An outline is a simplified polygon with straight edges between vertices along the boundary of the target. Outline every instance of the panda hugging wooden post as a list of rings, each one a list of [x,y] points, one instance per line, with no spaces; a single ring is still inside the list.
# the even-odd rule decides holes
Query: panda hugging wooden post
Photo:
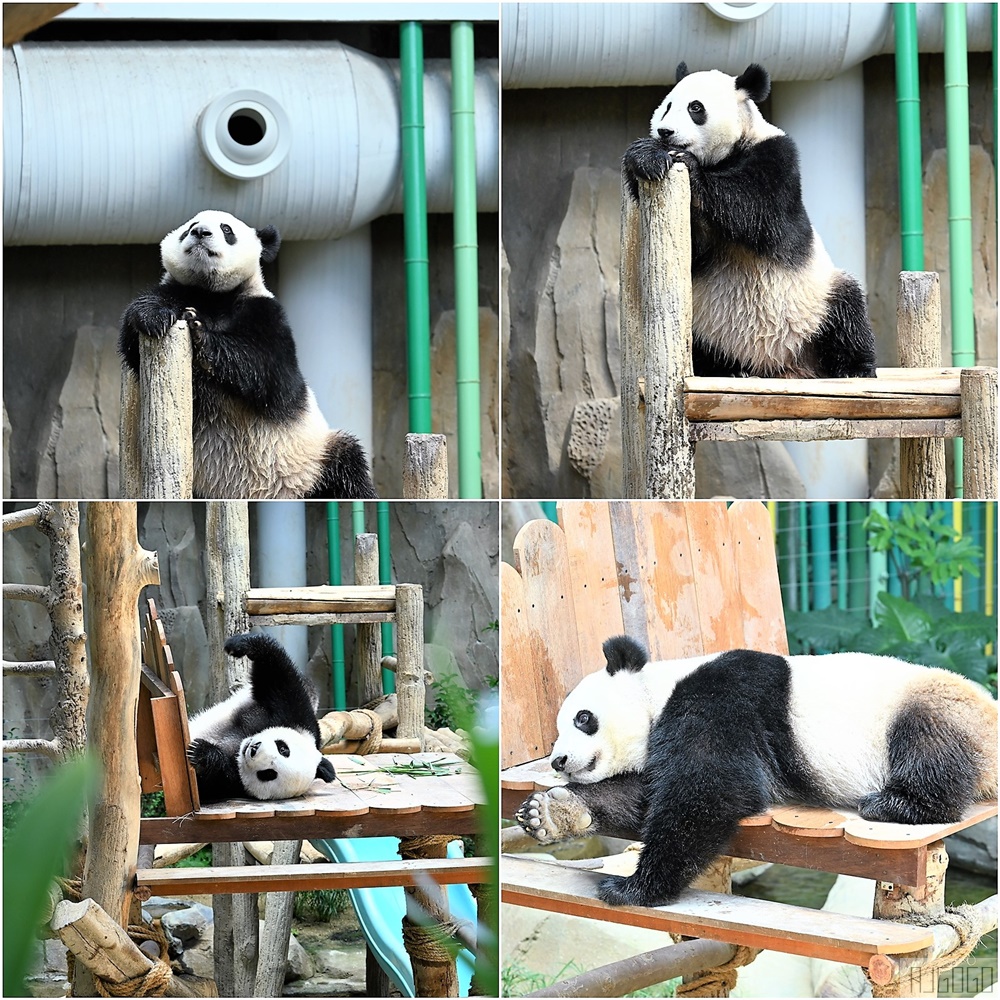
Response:
[[[293,336],[284,312],[264,283],[261,264],[275,259],[280,245],[279,232],[271,225],[257,231],[224,211],[203,211],[164,237],[160,247],[164,271],[160,284],[132,301],[123,314],[118,348],[123,360],[121,463],[121,495],[154,499],[188,497],[261,499],[284,498],[366,499],[376,497],[367,460],[358,441],[347,432],[329,429],[298,366]]]

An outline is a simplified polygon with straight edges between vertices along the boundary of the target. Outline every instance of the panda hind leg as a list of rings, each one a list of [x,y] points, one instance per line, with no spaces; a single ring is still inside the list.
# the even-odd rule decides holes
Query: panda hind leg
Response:
[[[305,499],[378,499],[372,480],[368,462],[362,447],[354,436],[343,431],[332,431],[328,437],[322,475]]]
[[[807,346],[808,360],[814,377],[859,377],[872,378],[876,376],[876,348],[864,294],[855,278],[846,275],[830,290],[825,317],[813,341]]]
[[[980,770],[963,734],[943,720],[934,711],[913,705],[895,720],[888,732],[889,776],[883,788],[862,797],[857,807],[862,818],[873,821],[915,824],[954,822],[959,820],[974,800]]]

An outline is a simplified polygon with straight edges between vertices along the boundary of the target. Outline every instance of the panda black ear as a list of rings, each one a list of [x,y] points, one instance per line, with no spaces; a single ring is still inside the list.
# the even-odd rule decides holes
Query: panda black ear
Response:
[[[757,103],[764,101],[769,96],[771,83],[768,72],[758,64],[750,64],[742,75],[736,78],[735,85],[736,89],[746,91],[750,99]]]
[[[268,226],[256,231],[262,246],[261,257],[261,262],[268,263],[276,259],[281,242],[281,238],[277,229],[272,226]]]
[[[648,655],[645,649],[638,643],[626,636],[617,636],[607,639],[603,645],[603,651],[607,661],[606,668],[609,674],[613,675],[620,670],[636,672],[640,671],[648,661]]]
[[[685,61],[681,61],[678,65],[675,72],[675,82],[680,82],[688,73],[688,68]]]
[[[316,778],[328,783],[334,779],[335,775],[334,767],[327,756],[323,756],[317,768]]]

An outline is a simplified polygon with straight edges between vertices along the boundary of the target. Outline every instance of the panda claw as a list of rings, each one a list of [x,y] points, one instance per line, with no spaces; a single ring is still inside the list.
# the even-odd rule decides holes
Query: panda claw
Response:
[[[546,791],[533,793],[516,812],[515,818],[525,831],[538,841],[544,843],[573,838],[586,833],[593,823],[592,815],[581,800],[570,790],[562,786],[556,786]]]

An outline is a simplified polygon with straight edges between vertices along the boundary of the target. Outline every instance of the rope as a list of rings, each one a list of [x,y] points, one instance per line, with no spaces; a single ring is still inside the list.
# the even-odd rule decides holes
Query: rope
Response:
[[[457,838],[446,835],[427,835],[407,838],[400,838],[399,845],[399,852],[402,859],[413,859],[435,856],[426,852],[433,848],[437,848],[445,851],[449,842]]]
[[[352,712],[367,716],[370,723],[370,728],[367,734],[362,739],[361,745],[356,752],[359,755],[373,754],[379,752],[382,741],[382,721],[380,716],[374,711],[367,709],[359,709]]]
[[[675,997],[727,997],[736,985],[738,968],[749,964],[755,960],[761,950],[743,946],[735,946],[736,950],[732,958],[718,967],[700,971],[692,981],[676,985]]]
[[[887,919],[917,926],[930,927],[938,924],[952,927],[959,939],[958,945],[951,951],[922,963],[919,968],[920,976],[929,973],[935,975],[954,968],[966,960],[980,940],[980,935],[973,905],[948,906],[942,913],[908,913]],[[872,997],[898,997],[900,993],[900,983],[896,981],[882,986],[872,983]]]
[[[456,932],[461,923],[456,920],[425,924],[414,923],[405,915],[402,920],[402,939],[407,952],[412,960],[420,961],[426,964],[442,964],[454,962],[453,951],[446,946],[445,942],[454,941]]]

